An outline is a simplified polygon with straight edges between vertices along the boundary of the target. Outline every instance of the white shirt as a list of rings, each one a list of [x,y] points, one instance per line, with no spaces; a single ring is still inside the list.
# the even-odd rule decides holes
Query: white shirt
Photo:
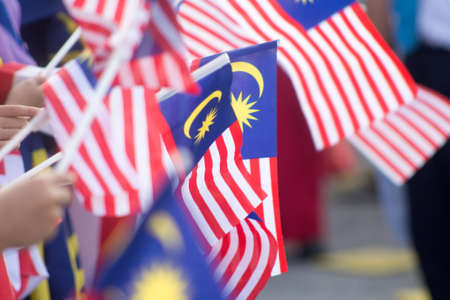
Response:
[[[419,0],[418,13],[418,32],[420,39],[430,45],[448,49],[450,49],[450,0]]]

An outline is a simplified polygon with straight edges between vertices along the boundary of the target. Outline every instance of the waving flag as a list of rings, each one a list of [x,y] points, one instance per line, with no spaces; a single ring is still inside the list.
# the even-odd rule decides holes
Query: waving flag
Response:
[[[155,96],[151,91],[143,87],[136,87],[131,89],[114,88],[100,108],[87,134],[71,167],[77,176],[75,193],[82,202],[86,209],[99,215],[120,216],[139,212],[151,204],[155,190],[163,179],[165,170],[162,154],[163,149],[160,140],[159,126],[156,121],[162,119]],[[92,98],[93,90],[93,79],[85,65],[74,61],[67,65],[45,83],[43,89],[50,118],[57,142],[63,150],[86,106],[88,99]]]
[[[279,61],[290,77],[294,84],[299,101],[307,119],[316,147],[320,149],[335,144],[341,139],[352,135],[360,129],[366,127],[374,121],[383,118],[386,113],[394,110],[404,103],[414,99],[416,92],[415,84],[404,67],[382,39],[357,2],[353,0],[326,1],[322,0],[314,1],[275,0],[263,1],[252,0],[240,1],[235,0],[221,1],[210,0],[204,2],[212,3],[231,16],[240,26],[242,32],[259,42],[280,39]],[[214,25],[209,28],[217,37],[221,37],[221,32]],[[190,49],[196,50],[198,45],[192,39],[187,41]],[[198,39],[205,41],[201,35],[196,35]],[[191,30],[190,24],[185,31]],[[229,21],[230,26],[235,23]]]
[[[256,181],[245,168],[241,155],[242,135],[229,99],[231,80],[231,70],[228,64],[199,82],[202,89],[201,95],[195,97],[179,94],[161,103],[161,108],[170,128],[168,134],[172,137],[178,149],[188,149],[192,154],[193,166],[185,164],[187,176],[181,184],[181,190],[183,201],[199,232],[206,246],[212,246],[259,205],[266,196]]]
[[[141,225],[138,229],[134,238],[122,255],[95,285],[99,299],[204,299],[222,299],[218,287],[204,258],[199,249],[189,223],[180,206],[181,201],[172,194],[172,189],[168,186],[153,208],[144,216]]]
[[[229,299],[255,299],[264,287],[269,279],[275,262],[277,249],[276,242],[273,236],[265,227],[263,223],[257,220],[257,217],[248,217],[239,224],[213,247],[208,256],[208,260],[214,268],[214,275],[223,287],[223,295]]]
[[[404,105],[394,112],[389,114],[382,120],[377,122],[367,129],[360,132],[351,139],[352,144],[389,178],[396,184],[402,184],[414,175],[440,148],[448,139],[450,135],[450,105],[448,99],[424,87],[419,87],[418,95],[416,100]]]
[[[233,80],[231,88],[231,103],[242,132],[243,137],[242,156],[245,166],[268,196],[256,210],[266,227],[276,239],[278,247],[277,256],[272,275],[277,275],[287,271],[287,265],[284,248],[279,207],[277,160],[276,91],[276,62],[277,46],[276,41],[227,52],[230,57],[233,75]],[[201,59],[202,64],[209,61],[212,57]]]
[[[65,0],[66,5],[83,30],[83,37],[94,53],[95,60],[94,67],[94,72],[99,75],[104,69],[113,50],[117,47],[128,47],[136,52],[131,62],[125,64],[115,82],[120,85],[126,87],[137,85],[145,85],[152,88],[171,87],[181,91],[197,92],[196,86],[191,77],[184,58],[184,46],[178,32],[179,28],[171,2],[167,0],[121,0],[117,1],[95,0],[80,1],[76,0]],[[113,35],[125,26],[130,26],[123,41],[114,41]]]

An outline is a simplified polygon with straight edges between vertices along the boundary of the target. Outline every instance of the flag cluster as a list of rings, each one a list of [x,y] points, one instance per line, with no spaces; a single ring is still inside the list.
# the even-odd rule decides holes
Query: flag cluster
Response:
[[[114,290],[114,297],[183,297],[199,299],[255,299],[270,277],[287,271],[278,202],[276,70],[278,62],[291,79],[317,149],[331,146],[347,138],[378,167],[397,183],[404,183],[446,142],[450,133],[450,105],[446,99],[423,87],[417,87],[404,67],[382,39],[357,2],[352,0],[302,2],[290,0],[187,0],[178,5],[177,16],[170,0],[64,0],[66,6],[81,28],[83,38],[93,53],[93,62],[79,58],[67,64],[50,77],[43,86],[46,107],[57,144],[64,153],[89,103],[97,94],[97,79],[103,76],[121,51],[130,55],[122,62],[69,167],[77,176],[74,193],[86,210],[98,216],[115,218],[142,213],[132,240],[119,258],[96,279],[94,298],[108,298],[108,291]],[[196,83],[188,70],[184,42],[196,73]],[[159,280],[168,280],[170,291],[161,287]],[[218,58],[227,56],[226,64]],[[177,90],[168,92],[163,86]],[[16,79],[9,74],[9,83]]]

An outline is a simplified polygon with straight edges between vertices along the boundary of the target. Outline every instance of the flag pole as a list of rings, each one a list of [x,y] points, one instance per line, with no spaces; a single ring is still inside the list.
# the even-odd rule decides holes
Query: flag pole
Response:
[[[61,160],[62,156],[63,158],[62,152],[58,152],[49,158],[33,168],[29,170],[25,173],[16,178],[8,184],[6,185],[8,186],[14,184],[15,184],[29,178],[39,173],[45,169],[49,167],[55,163]]]
[[[0,149],[0,162],[8,154],[13,150],[33,131],[37,130],[45,124],[48,118],[46,110],[42,109],[37,115],[10,140]],[[45,77],[49,76],[53,72],[56,67],[67,54],[79,39],[81,35],[81,29],[79,28],[72,33],[72,34],[47,65],[43,71],[41,75]]]

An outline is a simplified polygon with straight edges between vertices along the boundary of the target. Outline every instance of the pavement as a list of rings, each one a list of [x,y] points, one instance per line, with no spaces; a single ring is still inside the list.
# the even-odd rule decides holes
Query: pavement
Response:
[[[327,219],[327,235],[326,239],[327,253],[325,259],[313,262],[288,261],[289,272],[279,276],[271,278],[258,299],[295,300],[427,300],[419,279],[415,258],[410,249],[398,245],[390,232],[385,218],[375,195],[367,189],[343,194],[329,194],[326,201]]]

